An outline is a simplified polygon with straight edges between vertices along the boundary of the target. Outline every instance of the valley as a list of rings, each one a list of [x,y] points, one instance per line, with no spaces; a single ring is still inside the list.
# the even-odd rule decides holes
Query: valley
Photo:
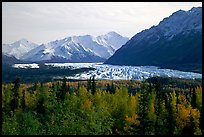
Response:
[[[176,70],[168,69],[162,69],[158,67],[154,66],[130,66],[110,65],[104,64],[101,62],[97,63],[47,63],[39,64],[35,63],[31,64],[15,64],[11,66],[12,65],[3,65],[3,75],[2,79],[3,83],[11,82],[16,78],[14,77],[19,77],[21,78],[23,82],[28,82],[26,83],[39,81],[42,82],[47,82],[62,79],[65,77],[68,79],[73,80],[86,80],[95,75],[95,79],[100,80],[141,80],[157,76],[166,77],[170,77],[190,79],[202,79],[202,74],[190,72],[185,72]]]
[[[4,2],[2,8],[2,77],[2,135],[9,135],[200,135],[204,134],[203,125],[202,86],[202,3],[191,2],[161,3],[106,3],[75,3],[57,3],[11,3]]]

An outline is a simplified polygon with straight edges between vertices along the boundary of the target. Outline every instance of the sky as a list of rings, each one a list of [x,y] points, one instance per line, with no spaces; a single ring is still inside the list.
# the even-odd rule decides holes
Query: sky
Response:
[[[111,31],[114,31],[124,36],[131,38],[131,37],[145,29],[147,29],[154,25],[158,25],[160,21],[164,18],[170,16],[174,12],[178,10],[189,10],[193,7],[202,7],[202,2],[2,2],[2,44],[10,44],[14,42],[23,38],[28,40],[37,44],[47,43],[51,41],[62,39],[66,37],[76,35],[76,36],[89,34],[90,35],[96,36],[105,34]]]

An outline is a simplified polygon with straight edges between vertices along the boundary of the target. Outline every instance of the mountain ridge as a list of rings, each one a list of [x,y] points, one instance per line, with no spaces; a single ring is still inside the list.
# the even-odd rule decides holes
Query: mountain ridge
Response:
[[[11,44],[3,44],[3,54],[9,56],[13,56],[18,59],[23,61],[40,62],[54,62],[58,61],[63,62],[98,62],[104,61],[112,55],[114,54],[114,52],[129,40],[129,38],[121,36],[121,35],[113,31],[106,34],[95,37],[90,35],[73,36],[69,36],[62,39],[58,40],[51,41],[45,44],[38,45],[29,49],[22,48],[23,51],[20,51],[21,44],[27,42],[26,44],[32,43],[25,39],[23,39],[18,41]],[[30,47],[27,44],[26,47]],[[18,49],[14,48],[18,46]],[[10,52],[12,51],[18,51],[16,52]]]
[[[177,69],[185,71],[190,71],[202,73],[202,66],[201,68],[202,62],[202,8],[198,7],[199,8],[193,8],[188,11],[184,11],[180,10],[174,13],[168,17],[163,19],[157,26],[153,26],[140,32],[136,34],[124,45],[114,53],[114,55],[109,58],[104,64],[125,65],[132,65],[136,66],[145,65],[152,65],[159,66],[164,68]],[[185,65],[185,69],[181,68]]]

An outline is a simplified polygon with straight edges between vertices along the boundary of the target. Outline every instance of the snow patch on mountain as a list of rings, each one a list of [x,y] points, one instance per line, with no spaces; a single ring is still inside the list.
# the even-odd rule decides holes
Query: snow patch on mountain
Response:
[[[202,7],[193,7],[191,10],[187,11],[182,10],[178,10],[168,17],[164,18],[162,21],[161,20],[157,26],[154,26],[154,25],[148,29],[143,30],[135,35],[128,41],[126,45],[127,45],[130,43],[135,43],[135,45],[144,41],[148,41],[153,44],[154,43],[158,41],[161,37],[165,37],[169,40],[170,40],[176,35],[183,32],[183,33],[187,33],[191,30],[202,31]]]
[[[54,41],[52,41],[46,44],[42,44],[42,45],[30,51],[25,55],[21,58],[24,60],[30,61],[34,61],[51,60],[52,58],[61,57],[68,60],[79,60],[85,58],[93,58],[92,61],[93,61],[100,58],[104,60],[107,59],[114,54],[116,50],[126,43],[129,39],[127,37],[123,37],[115,32],[112,32],[96,37],[90,35],[78,36],[67,37],[63,39]]]
[[[23,39],[20,40],[11,44],[3,44],[2,47],[2,53],[8,56],[13,56],[18,59],[22,59],[20,58],[26,54],[26,53],[35,48],[39,46],[38,45],[23,38]]]
[[[188,31],[193,29],[200,30],[202,29],[202,19],[201,21],[202,13],[202,8],[200,7],[196,7],[198,8],[193,7],[192,9],[188,11],[180,10],[176,12],[175,12],[170,16],[166,18],[165,18],[161,21],[157,27],[163,31],[164,31],[164,36],[170,36],[178,34],[184,31]]]

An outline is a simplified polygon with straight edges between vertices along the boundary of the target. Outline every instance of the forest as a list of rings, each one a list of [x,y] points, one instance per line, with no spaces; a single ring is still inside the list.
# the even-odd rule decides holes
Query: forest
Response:
[[[53,67],[47,66],[43,64],[39,64],[39,67],[41,68],[26,68],[28,69],[20,68],[15,68],[11,66],[13,65],[3,64],[2,65],[2,83],[10,83],[17,77],[19,77],[23,83],[34,83],[35,81],[44,82],[54,81],[53,77],[59,77],[59,76],[63,78],[64,75],[68,76],[72,76],[79,73],[86,72],[90,70],[94,70],[94,68],[82,68],[78,69],[62,68]]]
[[[12,83],[6,84],[2,84],[2,134],[5,135],[202,135],[203,131],[203,122],[201,122],[203,119],[202,94],[202,80],[191,80],[175,78],[168,78],[156,77],[141,81],[133,80],[97,80],[93,77],[85,81],[71,82],[65,78],[61,81],[49,82],[22,83],[20,78],[16,78]]]

